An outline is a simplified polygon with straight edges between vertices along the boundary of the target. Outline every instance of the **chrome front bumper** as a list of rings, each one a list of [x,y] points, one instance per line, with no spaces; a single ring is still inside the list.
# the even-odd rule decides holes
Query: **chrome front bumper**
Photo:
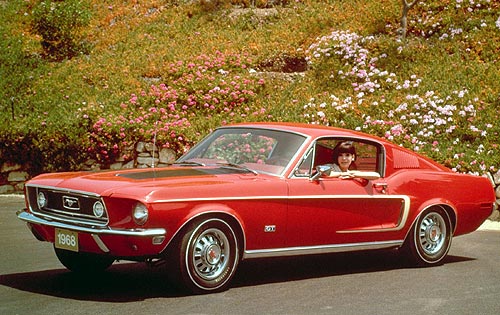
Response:
[[[151,237],[166,236],[167,231],[163,228],[143,229],[114,229],[107,227],[88,227],[64,223],[50,220],[42,218],[24,210],[17,213],[17,217],[21,220],[29,223],[48,226],[80,232],[88,233],[95,235],[115,235],[124,236],[147,237]]]

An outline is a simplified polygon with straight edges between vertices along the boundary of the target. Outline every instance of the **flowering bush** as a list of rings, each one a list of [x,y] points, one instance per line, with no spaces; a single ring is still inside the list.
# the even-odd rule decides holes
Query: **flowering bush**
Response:
[[[114,160],[121,151],[139,141],[155,141],[162,147],[172,148],[178,155],[184,153],[206,130],[234,120],[243,119],[249,115],[263,115],[266,110],[252,111],[248,105],[256,96],[264,81],[251,77],[247,69],[249,60],[243,56],[216,52],[214,56],[200,55],[190,62],[180,61],[170,64],[164,80],[170,84],[151,85],[149,90],[141,92],[137,95],[133,94],[128,101],[113,109],[111,114],[94,113],[92,107],[82,110],[82,118],[87,119],[94,118],[88,151],[97,160],[106,164]],[[132,156],[122,156],[126,161]]]
[[[408,37],[404,44],[397,41],[400,7],[396,5],[381,5],[381,1],[245,1],[219,0],[207,5],[206,10],[189,1],[119,1],[71,0],[67,3],[89,4],[69,15],[64,14],[74,9],[55,1],[5,1],[0,12],[3,23],[0,29],[1,73],[6,88],[0,100],[0,115],[6,124],[0,125],[0,160],[10,160],[33,165],[34,172],[77,169],[90,156],[107,165],[117,158],[131,159],[135,142],[156,140],[160,146],[173,148],[179,155],[216,126],[239,121],[302,121],[340,126],[376,134],[418,151],[458,171],[479,173],[500,166],[498,151],[500,126],[496,120],[500,106],[499,92],[500,2],[491,0],[419,1],[408,15]],[[61,27],[75,32],[68,34],[79,43],[83,34],[92,48],[80,55],[81,47],[72,51],[74,58],[60,57],[64,62],[45,62],[39,43],[45,38],[31,28],[42,11],[52,8],[63,13]],[[254,7],[274,6],[279,14],[249,28],[248,16],[242,15],[236,24],[224,8],[228,3]],[[300,75],[273,73],[285,69],[276,61],[284,56],[307,57],[308,65]],[[251,70],[250,66],[269,72],[264,74]],[[68,29],[75,20],[86,22]],[[327,31],[341,26],[344,31]],[[319,33],[327,35],[314,40]]]
[[[373,56],[364,46],[375,39],[371,37],[362,37],[352,32],[334,31],[330,35],[321,37],[309,47],[307,60],[314,67],[321,67],[321,63],[335,60],[337,65],[329,77],[344,82],[343,86],[351,86],[346,90],[342,90],[343,95],[327,94],[329,100],[324,100],[324,94],[319,96],[320,101],[313,97],[303,108],[304,116],[310,123],[341,126],[375,134],[440,161],[457,171],[481,173],[488,170],[495,171],[498,166],[499,157],[493,153],[498,147],[498,133],[493,130],[493,122],[477,119],[477,110],[486,110],[478,98],[469,99],[467,89],[453,91],[449,96],[441,96],[436,91],[427,91],[422,95],[417,92],[422,80],[415,75],[403,80],[396,74],[378,67],[378,62],[388,55]],[[385,98],[385,94],[393,94],[394,101],[388,102]],[[485,141],[491,130],[494,142]]]

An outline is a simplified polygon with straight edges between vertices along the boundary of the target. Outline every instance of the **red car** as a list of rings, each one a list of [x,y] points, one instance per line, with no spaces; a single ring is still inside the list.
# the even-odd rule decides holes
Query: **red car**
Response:
[[[276,123],[250,123],[218,128],[172,165],[164,168],[44,174],[32,179],[26,186],[27,209],[18,213],[19,219],[25,221],[37,239],[53,243],[56,255],[64,266],[75,272],[97,272],[106,269],[117,259],[152,262],[165,259],[169,275],[192,292],[203,293],[223,290],[228,287],[240,261],[244,259],[379,249],[399,248],[418,265],[436,265],[447,255],[453,237],[475,231],[493,211],[495,196],[491,182],[485,177],[458,174],[422,156],[379,138],[362,133],[341,129],[302,124]],[[349,169],[338,169],[337,160],[350,159]],[[339,154],[340,145],[349,148]]]

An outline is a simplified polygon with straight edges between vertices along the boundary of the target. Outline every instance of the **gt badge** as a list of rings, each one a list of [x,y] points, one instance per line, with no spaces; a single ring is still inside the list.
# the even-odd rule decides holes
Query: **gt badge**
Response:
[[[274,225],[266,225],[264,228],[264,232],[268,233],[271,232],[275,232],[276,228],[276,226]]]

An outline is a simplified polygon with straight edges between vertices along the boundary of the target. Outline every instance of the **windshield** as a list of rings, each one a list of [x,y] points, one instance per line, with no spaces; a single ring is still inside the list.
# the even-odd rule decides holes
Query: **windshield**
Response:
[[[183,156],[176,161],[179,163],[194,162],[206,165],[222,165],[239,166],[253,171],[277,175],[281,175],[306,139],[304,136],[287,132],[273,130],[246,128],[222,128],[216,130]]]

